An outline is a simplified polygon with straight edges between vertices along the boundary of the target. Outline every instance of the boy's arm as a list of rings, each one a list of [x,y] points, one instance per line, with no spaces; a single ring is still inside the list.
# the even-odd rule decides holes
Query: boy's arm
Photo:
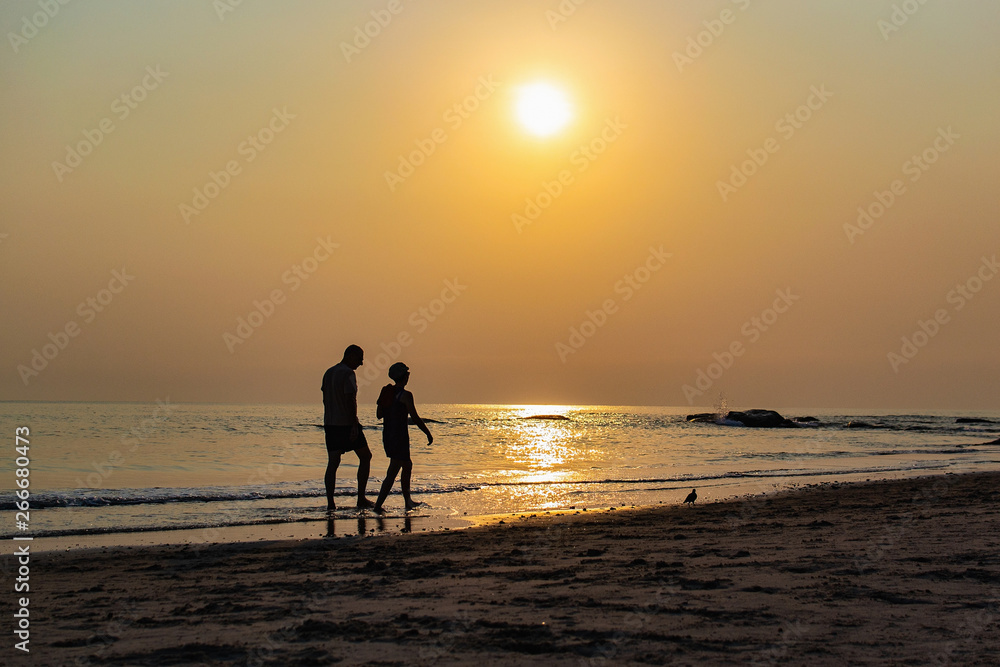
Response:
[[[376,402],[376,415],[377,419],[383,419],[386,415],[386,410],[384,406],[392,403],[391,399],[394,398],[394,390],[393,385],[384,385],[381,390],[378,398]]]
[[[407,402],[408,412],[412,417],[416,426],[425,433],[428,439],[428,444],[433,443],[433,437],[428,428],[421,418],[419,416],[416,410],[412,395],[410,392],[407,397]]]

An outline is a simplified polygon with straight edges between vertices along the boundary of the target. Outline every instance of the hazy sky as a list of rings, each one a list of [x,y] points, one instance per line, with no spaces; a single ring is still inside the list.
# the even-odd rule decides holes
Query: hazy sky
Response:
[[[0,49],[0,259],[3,329],[0,399],[256,402],[319,402],[321,376],[351,342],[366,348],[361,401],[374,402],[390,361],[406,361],[417,402],[563,403],[712,406],[722,392],[733,407],[997,408],[1000,371],[996,328],[1000,315],[998,175],[1000,167],[1000,2],[831,0],[446,2],[442,0],[71,2],[12,0],[0,6],[5,42]],[[543,80],[569,98],[573,116],[566,128],[542,139],[525,130],[514,111],[522,87]]]

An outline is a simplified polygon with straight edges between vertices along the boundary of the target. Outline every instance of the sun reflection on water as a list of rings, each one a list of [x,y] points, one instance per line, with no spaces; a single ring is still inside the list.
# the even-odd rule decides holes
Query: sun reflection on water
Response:
[[[544,496],[554,492],[544,486],[544,482],[559,482],[572,479],[580,464],[601,454],[581,444],[585,433],[573,419],[574,406],[556,405],[508,405],[507,418],[497,424],[499,453],[510,463],[510,469],[497,471],[498,477],[507,482],[539,485],[517,493],[531,495],[534,502],[545,506]]]

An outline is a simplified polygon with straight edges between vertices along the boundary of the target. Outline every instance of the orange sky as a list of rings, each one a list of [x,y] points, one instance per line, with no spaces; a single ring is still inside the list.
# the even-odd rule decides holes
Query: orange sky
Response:
[[[1000,171],[1000,4],[848,1],[580,2],[242,2],[168,2],[6,3],[2,6],[0,228],[4,316],[0,399],[250,402],[318,402],[320,377],[351,342],[367,349],[361,401],[373,403],[389,362],[403,359],[412,369],[411,387],[420,402],[584,403],[711,406],[723,392],[732,407],[996,408],[1000,373],[995,328],[1000,312],[996,185]],[[521,86],[545,80],[570,99],[574,119],[561,131],[541,139],[520,126],[514,111]]]

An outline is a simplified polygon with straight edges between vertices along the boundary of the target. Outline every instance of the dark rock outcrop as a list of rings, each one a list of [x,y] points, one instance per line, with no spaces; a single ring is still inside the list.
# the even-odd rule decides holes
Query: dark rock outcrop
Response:
[[[956,421],[957,424],[990,424],[995,423],[991,420],[982,418],[966,418],[957,418]]]
[[[794,428],[799,426],[796,422],[786,418],[772,410],[753,409],[744,411],[731,411],[725,416],[725,420],[739,423],[746,427],[757,428],[769,428],[790,427]],[[701,423],[717,423],[718,415],[714,413],[699,413],[687,416],[687,421]]]
[[[754,409],[740,412],[732,411],[726,416],[727,420],[739,422],[747,427],[762,428],[795,427],[799,425],[784,417],[774,410]]]

